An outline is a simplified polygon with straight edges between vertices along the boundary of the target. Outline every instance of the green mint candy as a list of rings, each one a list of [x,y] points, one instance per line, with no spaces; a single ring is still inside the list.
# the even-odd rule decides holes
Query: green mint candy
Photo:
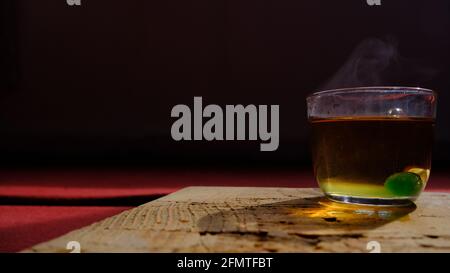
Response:
[[[400,196],[413,196],[419,193],[422,188],[423,184],[421,177],[417,174],[410,172],[402,172],[400,173],[396,173],[388,177],[385,182],[384,186],[387,190],[395,195]]]

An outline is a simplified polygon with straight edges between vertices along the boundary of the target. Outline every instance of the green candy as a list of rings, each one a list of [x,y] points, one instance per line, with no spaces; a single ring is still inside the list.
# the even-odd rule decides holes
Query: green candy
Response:
[[[419,193],[422,188],[423,184],[421,177],[417,174],[410,172],[402,172],[400,173],[396,173],[388,177],[385,182],[384,187],[390,192],[395,195],[400,196],[413,196]]]

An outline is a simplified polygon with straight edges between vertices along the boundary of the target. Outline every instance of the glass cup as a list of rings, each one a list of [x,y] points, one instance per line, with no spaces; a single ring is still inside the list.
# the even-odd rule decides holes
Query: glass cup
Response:
[[[422,88],[400,87],[360,87],[317,92],[307,97],[307,109],[308,119],[312,129],[312,152],[315,177],[320,187],[328,198],[340,202],[373,205],[408,205],[418,197],[425,187],[430,175],[433,135],[436,113],[436,104],[437,96],[434,91]]]

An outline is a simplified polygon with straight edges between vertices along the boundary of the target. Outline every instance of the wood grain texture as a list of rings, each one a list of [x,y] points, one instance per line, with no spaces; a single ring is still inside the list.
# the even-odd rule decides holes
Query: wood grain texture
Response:
[[[368,252],[367,243],[371,241],[380,242],[381,252],[450,252],[450,195],[442,193],[423,193],[414,206],[400,208],[357,206],[334,203],[326,200],[318,189],[227,187],[188,187],[177,192],[72,232],[48,242],[36,245],[24,252],[68,252],[65,245],[70,241],[78,241],[81,245],[81,252]]]

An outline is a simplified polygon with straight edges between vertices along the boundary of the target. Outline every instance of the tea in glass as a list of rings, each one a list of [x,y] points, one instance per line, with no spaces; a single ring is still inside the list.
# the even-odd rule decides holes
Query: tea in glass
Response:
[[[403,205],[415,200],[423,190],[427,183],[430,175],[436,96],[433,91],[419,88],[369,87],[371,88],[343,89],[316,93],[308,97],[308,113],[312,131],[312,152],[315,177],[327,197],[336,201],[374,205]]]

